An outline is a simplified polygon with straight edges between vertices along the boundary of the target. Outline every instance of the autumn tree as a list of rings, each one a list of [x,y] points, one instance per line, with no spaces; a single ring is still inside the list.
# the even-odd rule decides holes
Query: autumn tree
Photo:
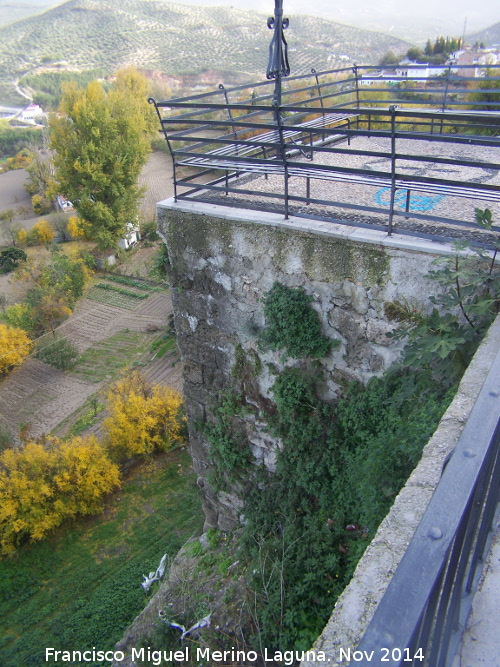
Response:
[[[25,331],[19,328],[4,324],[0,324],[0,373],[6,371],[9,367],[21,364],[25,357],[27,357],[31,351],[32,343]]]
[[[65,87],[58,115],[51,118],[51,147],[56,151],[54,161],[59,192],[71,200],[77,211],[88,237],[96,241],[100,249],[116,247],[118,240],[125,235],[127,223],[136,219],[141,192],[137,185],[138,177],[150,151],[151,138],[156,124],[153,112],[147,101],[147,87],[145,79],[132,69],[120,71],[110,91],[106,92],[98,81],[89,84],[85,90],[79,88],[74,84],[69,84]]]
[[[23,301],[7,308],[5,316],[10,324],[24,329],[36,336],[48,331],[54,331],[71,313],[76,300],[81,297],[91,278],[92,272],[77,250],[69,254],[58,252],[54,252],[50,261],[43,265],[34,265],[29,262],[19,270],[19,278],[27,287]]]
[[[46,220],[42,220],[35,223],[30,231],[29,236],[40,244],[48,244],[53,240],[55,235],[53,226]]]
[[[150,384],[139,372],[135,371],[126,375],[111,386],[107,395],[107,409],[109,416],[103,422],[103,429],[105,433],[105,443],[117,460],[150,453],[156,450],[167,450],[174,442],[182,437],[185,420],[182,413],[183,399],[179,393],[167,387]]]
[[[55,170],[53,162],[53,156],[51,152],[43,149],[32,147],[31,152],[31,162],[26,168],[29,178],[25,188],[31,196],[33,211],[38,215],[43,215],[49,212],[52,207],[52,201],[57,193],[55,178]]]
[[[15,233],[14,245],[15,245],[16,240],[19,245],[24,245],[27,243],[28,237],[28,232],[23,228],[16,228]]]
[[[87,438],[75,437],[65,442],[55,439],[43,439],[39,441],[29,441],[22,448],[6,449],[0,456],[0,553],[11,554],[22,542],[40,540],[66,520],[77,516],[95,514],[101,511],[104,497],[120,485],[118,467],[110,459],[107,453],[93,435]]]
[[[72,239],[81,239],[85,238],[85,232],[80,220],[75,216],[71,216],[67,223],[67,231]]]

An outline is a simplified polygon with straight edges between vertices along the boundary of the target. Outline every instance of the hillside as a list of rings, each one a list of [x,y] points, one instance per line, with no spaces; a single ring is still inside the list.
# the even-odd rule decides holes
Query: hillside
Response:
[[[0,28],[0,103],[14,102],[16,93],[10,82],[27,72],[32,72],[41,64],[59,63],[60,68],[81,70],[102,67],[109,72],[126,65],[159,70],[172,75],[192,75],[208,70],[217,70],[223,75],[237,74],[249,79],[260,79],[264,76],[271,33],[266,26],[266,16],[257,13],[225,7],[186,6],[154,0],[143,2],[139,0],[70,0],[38,16],[31,17]],[[375,62],[389,49],[403,53],[410,45],[402,40],[309,16],[291,16],[291,24],[287,33],[293,74],[303,73],[312,67],[320,70],[335,65],[335,59],[328,59],[331,54],[348,54],[353,61]]]
[[[483,30],[476,33],[467,35],[467,42],[473,44],[477,41],[480,43],[484,42],[488,46],[492,46],[496,44],[500,44],[500,22],[496,23]]]

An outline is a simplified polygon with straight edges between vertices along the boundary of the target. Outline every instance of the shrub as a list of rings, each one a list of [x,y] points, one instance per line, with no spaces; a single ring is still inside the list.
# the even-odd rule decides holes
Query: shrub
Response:
[[[11,554],[22,542],[40,540],[68,519],[80,515],[96,514],[101,511],[103,498],[119,485],[119,471],[117,466],[111,462],[107,454],[94,437],[85,439],[75,438],[64,443],[56,439],[37,442],[31,441],[21,448],[5,450],[0,456],[0,496],[2,500],[0,508],[0,553]]]
[[[107,409],[109,416],[102,422],[106,445],[117,459],[121,460],[137,455],[141,456],[157,450],[167,451],[174,442],[181,439],[184,433],[185,417],[182,413],[183,397],[173,389],[158,385],[152,385],[137,371],[133,371],[119,380],[110,387],[107,394]]]
[[[332,348],[335,342],[321,335],[321,325],[318,314],[309,306],[314,297],[306,295],[302,288],[290,288],[276,282],[264,298],[264,313],[266,320],[266,330],[261,334],[260,341],[262,346],[275,350],[284,350],[283,359],[290,357],[297,358],[309,357],[318,358],[325,356]]]
[[[53,337],[49,342],[45,339],[35,354],[36,358],[46,363],[51,365],[60,370],[68,370],[73,368],[80,355],[77,346],[66,338]]]
[[[0,273],[7,273],[12,271],[18,266],[19,262],[26,261],[27,257],[26,253],[22,250],[14,247],[10,247],[0,252]]]
[[[33,211],[38,216],[47,214],[51,211],[52,207],[51,202],[42,195],[38,194],[34,194],[31,199]]]

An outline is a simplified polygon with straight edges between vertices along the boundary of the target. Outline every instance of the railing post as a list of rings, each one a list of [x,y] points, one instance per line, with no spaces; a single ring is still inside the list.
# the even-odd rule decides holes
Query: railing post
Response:
[[[314,67],[313,69],[312,67],[311,72],[315,78],[319,97],[321,106],[322,108],[323,126],[323,130],[324,130],[324,120],[325,118],[324,105],[322,97],[322,93],[318,75]],[[325,140],[325,132],[323,131],[322,134],[322,138],[324,142]]]
[[[358,67],[356,63],[354,63],[353,67],[353,71],[355,76],[356,94],[356,104],[358,110],[360,106],[359,82],[358,77]],[[357,125],[356,126],[358,129],[359,125],[359,116],[357,116],[356,121]]]
[[[410,208],[411,190],[409,189],[407,189],[406,202],[405,212],[409,213]],[[407,219],[411,216],[405,216],[405,219]]]
[[[446,81],[444,94],[443,99],[442,108],[441,110],[443,114],[444,114],[446,107],[446,102],[449,85],[449,79],[451,71],[451,63],[448,67],[448,70],[446,74]],[[440,127],[440,134],[444,133],[443,132],[443,124],[444,116],[441,120]]]
[[[389,108],[391,115],[391,195],[389,219],[388,231],[388,235],[392,234],[395,198],[396,184],[396,156],[395,133],[395,125],[396,105],[391,105]]]
[[[225,100],[227,107],[228,115],[231,125],[234,139],[237,141],[237,135],[234,123],[232,112],[229,106],[229,101],[226,89],[225,88],[224,84],[220,83],[219,85],[219,89],[223,92]]]
[[[289,216],[288,187],[288,168],[286,156],[286,149],[284,136],[283,129],[283,125],[281,117],[280,109],[277,103],[277,99],[273,100],[273,105],[278,123],[278,128],[280,140],[280,147],[281,158],[283,163],[284,169],[285,211],[285,219],[287,220]]]

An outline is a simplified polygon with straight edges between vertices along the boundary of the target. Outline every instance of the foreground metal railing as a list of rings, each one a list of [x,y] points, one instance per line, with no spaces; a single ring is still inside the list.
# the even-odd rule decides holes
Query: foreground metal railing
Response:
[[[361,657],[373,653],[374,660],[363,659],[355,664],[425,665],[431,667],[445,667],[451,664],[470,610],[475,589],[482,570],[483,559],[487,552],[500,496],[500,358],[499,352],[481,390],[457,445],[408,548],[357,649]]]
[[[163,102],[153,102],[173,159],[175,197],[228,204],[308,217],[314,216],[339,222],[339,209],[358,216],[366,216],[368,222],[392,234],[398,221],[399,232],[414,233],[406,221],[416,221],[419,235],[433,235],[428,223],[475,228],[473,218],[428,214],[422,200],[436,201],[444,197],[470,199],[464,208],[493,206],[500,201],[500,181],[495,177],[500,168],[500,68],[483,70],[484,77],[476,79],[477,65],[470,68],[471,76],[458,77],[451,66],[438,68],[415,66],[411,76],[398,76],[399,69],[382,77],[376,67],[360,66],[287,78],[281,89],[281,105],[276,99],[273,80],[227,89],[222,84],[217,91]],[[373,189],[358,202],[346,196],[352,185]],[[350,184],[326,195],[322,183]],[[280,177],[279,184],[266,189],[261,180]],[[376,140],[372,147],[366,144],[367,138]],[[447,227],[450,237],[458,235]]]

